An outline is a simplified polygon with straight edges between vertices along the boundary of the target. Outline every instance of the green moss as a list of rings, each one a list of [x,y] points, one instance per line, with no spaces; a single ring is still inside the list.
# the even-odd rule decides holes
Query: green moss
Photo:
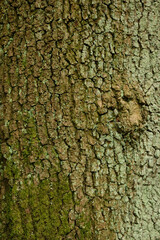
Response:
[[[53,155],[55,164],[47,170],[50,172],[50,178],[42,180],[36,184],[33,183],[33,179],[27,180],[23,180],[26,178],[24,169],[31,166],[30,157],[33,153],[36,160],[35,166],[39,164],[41,171],[43,170],[41,158],[45,158],[49,160],[50,156],[47,151],[47,148],[41,146],[37,134],[36,127],[36,123],[34,119],[31,115],[27,114],[25,117],[26,127],[26,131],[22,137],[23,141],[22,158],[21,163],[23,168],[21,173],[19,168],[20,160],[17,151],[19,148],[16,141],[11,145],[12,151],[10,152],[4,168],[5,175],[9,180],[12,180],[12,188],[10,185],[6,198],[5,214],[7,225],[7,229],[2,231],[6,231],[6,239],[14,239],[18,240],[23,239],[61,239],[72,230],[71,229],[68,219],[69,211],[73,207],[72,194],[70,190],[68,178],[63,176],[64,174],[57,175],[57,172],[61,171],[58,156],[53,147],[51,155]],[[21,185],[18,184],[18,179],[22,178]],[[4,232],[2,236],[5,236]],[[34,174],[39,174],[35,172]]]
[[[91,239],[92,239],[92,221],[90,217],[91,216],[86,215],[83,213],[81,213],[78,218],[76,222],[77,222],[77,226],[79,226],[80,232],[80,240]]]
[[[61,239],[68,233],[72,230],[71,229],[68,219],[68,215],[72,204],[72,195],[68,189],[69,189],[68,185],[65,181],[59,182],[58,177],[52,187],[49,179],[42,180],[39,185],[35,185],[32,183],[29,185],[23,182],[21,189],[20,190],[15,183],[11,189],[11,186],[7,196],[6,202],[7,201],[6,215],[8,222],[8,228],[9,230],[7,235],[8,239],[47,239]],[[66,194],[66,188],[68,192]]]
[[[12,191],[10,187],[10,190],[6,197],[7,206],[6,211],[6,216],[8,223],[7,229],[8,233],[8,239],[18,239],[20,238],[18,237],[23,235],[23,230],[21,222],[21,216],[20,211],[16,202],[15,201],[16,196],[12,197]]]
[[[60,236],[64,236],[68,234],[69,233],[71,229],[70,230],[70,225],[68,221],[68,215],[69,211],[67,210],[62,210],[61,215],[60,213],[61,224],[59,228],[59,232]]]
[[[66,184],[65,182],[65,187],[62,186],[63,183],[59,183],[58,180],[53,184],[52,189],[50,186],[50,181],[47,179],[45,179],[37,186],[32,185],[29,191],[30,193],[29,200],[29,204],[31,208],[32,216],[34,224],[37,240],[38,238],[43,236],[48,239],[54,239],[54,237],[57,239],[61,237],[61,236],[65,236],[71,230],[69,224],[68,219],[68,215],[70,207],[70,205],[72,202],[72,198],[71,194],[68,193],[68,194],[67,198],[65,195],[65,202],[66,204],[63,204],[63,200],[62,197],[64,194],[64,189],[66,189]]]

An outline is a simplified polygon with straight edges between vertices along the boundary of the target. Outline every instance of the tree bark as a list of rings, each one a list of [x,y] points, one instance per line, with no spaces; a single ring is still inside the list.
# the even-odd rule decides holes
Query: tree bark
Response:
[[[0,172],[1,190],[0,199],[1,213],[0,236],[2,240],[15,239],[60,240],[64,239],[97,240],[135,240],[160,240],[160,196],[159,192],[160,182],[160,126],[159,122],[160,112],[159,60],[160,46],[159,26],[160,0],[155,0],[62,0],[1,0],[0,5],[1,9],[0,32],[1,37],[0,41],[1,99],[1,153]]]

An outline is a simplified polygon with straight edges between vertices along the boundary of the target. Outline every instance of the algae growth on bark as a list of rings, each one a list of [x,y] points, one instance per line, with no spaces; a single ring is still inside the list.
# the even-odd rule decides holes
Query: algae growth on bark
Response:
[[[160,196],[159,192],[160,182],[160,126],[159,122],[160,114],[159,56],[160,50],[159,24],[160,6],[160,0],[62,0],[0,0],[0,68],[1,88],[0,175],[0,205],[1,209],[0,220],[0,238],[4,240],[29,240],[60,240],[65,239],[78,240],[160,240]]]

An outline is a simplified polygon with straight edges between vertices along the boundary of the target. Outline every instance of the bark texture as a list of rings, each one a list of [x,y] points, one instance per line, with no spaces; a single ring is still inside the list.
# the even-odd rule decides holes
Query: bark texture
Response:
[[[0,75],[2,79],[1,90],[1,153],[0,172],[1,189],[0,200],[1,211],[0,236],[2,240],[15,239],[60,240],[64,239],[97,240],[160,240],[160,140],[160,126],[159,122],[160,112],[160,42],[159,27],[160,0],[155,0],[51,0],[1,0],[0,41]]]

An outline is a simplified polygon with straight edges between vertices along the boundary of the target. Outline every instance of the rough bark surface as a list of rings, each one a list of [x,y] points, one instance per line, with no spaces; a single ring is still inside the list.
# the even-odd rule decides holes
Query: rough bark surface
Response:
[[[63,239],[112,240],[160,240],[160,140],[160,126],[159,122],[160,112],[160,76],[160,42],[159,27],[160,0],[155,0],[62,0],[1,0],[0,5],[0,37],[0,76],[2,78],[1,91],[1,160],[0,164],[1,184],[0,204],[1,208],[0,238],[4,240],[13,239],[17,240],[22,239],[59,240]]]

